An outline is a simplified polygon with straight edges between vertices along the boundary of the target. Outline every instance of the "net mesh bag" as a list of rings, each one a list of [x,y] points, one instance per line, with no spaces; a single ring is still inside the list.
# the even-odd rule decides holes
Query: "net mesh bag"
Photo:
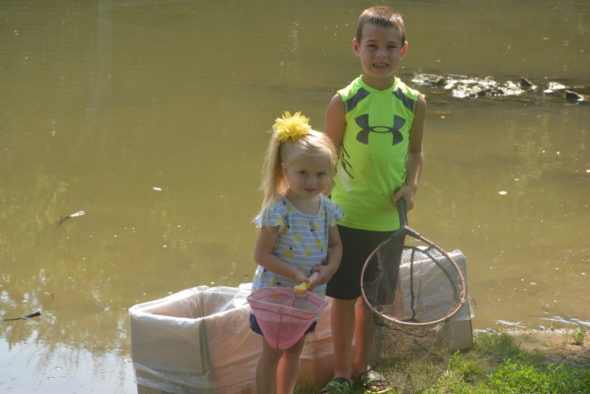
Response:
[[[301,338],[323,309],[327,306],[327,302],[321,297],[311,292],[295,292],[292,288],[266,287],[253,292],[248,298],[249,303],[267,343],[272,347],[279,350],[284,350],[290,348]]]
[[[446,323],[440,323],[430,326],[404,326],[377,318],[376,327],[370,363],[376,369],[382,373],[385,378],[395,389],[399,393],[417,393],[432,387],[447,368],[451,354],[450,349],[450,341],[446,328]]]
[[[416,393],[431,387],[446,369],[451,355],[448,322],[464,303],[465,291],[464,279],[457,265],[448,254],[426,240],[410,238],[411,245],[404,244],[407,238],[400,232],[380,245],[368,258],[362,273],[362,292],[366,303],[373,312],[376,327],[370,363],[375,366],[400,393]]]

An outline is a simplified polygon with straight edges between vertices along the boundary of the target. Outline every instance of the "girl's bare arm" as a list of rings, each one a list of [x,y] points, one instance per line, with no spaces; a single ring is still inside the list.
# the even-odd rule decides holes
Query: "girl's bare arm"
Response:
[[[294,268],[286,262],[276,256],[272,252],[278,237],[279,227],[261,226],[255,246],[254,259],[256,263],[274,273],[291,279],[298,283],[306,281],[306,276],[301,272]]]

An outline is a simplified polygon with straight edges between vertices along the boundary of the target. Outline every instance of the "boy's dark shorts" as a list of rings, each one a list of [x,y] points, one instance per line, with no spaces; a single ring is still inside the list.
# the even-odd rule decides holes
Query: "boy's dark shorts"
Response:
[[[341,263],[339,269],[327,284],[326,295],[336,299],[347,300],[352,300],[358,298],[361,294],[360,283],[360,279],[362,268],[367,258],[374,249],[382,242],[390,237],[394,231],[373,231],[353,229],[338,225],[339,232],[343,247],[343,254]],[[371,278],[371,272],[367,272],[367,280]]]
[[[253,313],[250,313],[250,329],[254,332],[260,335],[264,335],[263,334]],[[314,331],[317,325],[317,321],[314,321],[306,331],[304,334],[310,333]]]

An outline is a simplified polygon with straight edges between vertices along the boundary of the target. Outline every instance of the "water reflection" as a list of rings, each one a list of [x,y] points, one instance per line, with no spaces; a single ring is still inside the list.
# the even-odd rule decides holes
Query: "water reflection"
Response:
[[[15,392],[64,392],[63,387],[95,387],[115,370],[123,372],[103,392],[132,390],[127,307],[201,284],[234,286],[249,280],[254,267],[251,258],[255,230],[251,222],[261,200],[258,190],[260,167],[272,119],[285,110],[300,110],[309,115],[313,126],[322,129],[325,106],[330,96],[360,71],[349,47],[357,14],[372,1],[326,1],[307,4],[286,1],[210,2],[57,1],[49,3],[17,0],[0,4],[0,22],[7,33],[0,38],[0,119],[3,126],[0,132],[0,317],[14,317],[41,310],[40,319],[0,323],[0,362]],[[475,327],[494,328],[499,320],[528,326],[587,325],[590,254],[588,243],[590,160],[588,134],[590,115],[586,103],[570,104],[545,95],[505,98],[483,97],[459,99],[436,87],[419,86],[429,97],[426,142],[426,169],[411,224],[447,249],[459,248],[467,255],[469,281],[476,304]],[[498,3],[486,0],[402,2],[398,4],[407,22],[410,50],[399,75],[409,83],[417,73],[456,74],[506,81],[526,77],[541,87],[552,81],[588,87],[590,6],[584,1]],[[65,216],[81,211],[86,214],[61,221]]]

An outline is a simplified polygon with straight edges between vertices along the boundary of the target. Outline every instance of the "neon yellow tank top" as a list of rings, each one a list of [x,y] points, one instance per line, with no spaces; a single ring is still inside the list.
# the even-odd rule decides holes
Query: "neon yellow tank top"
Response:
[[[376,231],[391,231],[399,228],[399,218],[393,203],[393,195],[405,182],[409,134],[412,127],[419,92],[410,88],[397,78],[389,89],[377,90],[368,86],[359,77],[338,92],[345,106],[346,127],[343,138],[334,186],[331,199],[343,209],[345,216],[338,224],[351,228]]]

